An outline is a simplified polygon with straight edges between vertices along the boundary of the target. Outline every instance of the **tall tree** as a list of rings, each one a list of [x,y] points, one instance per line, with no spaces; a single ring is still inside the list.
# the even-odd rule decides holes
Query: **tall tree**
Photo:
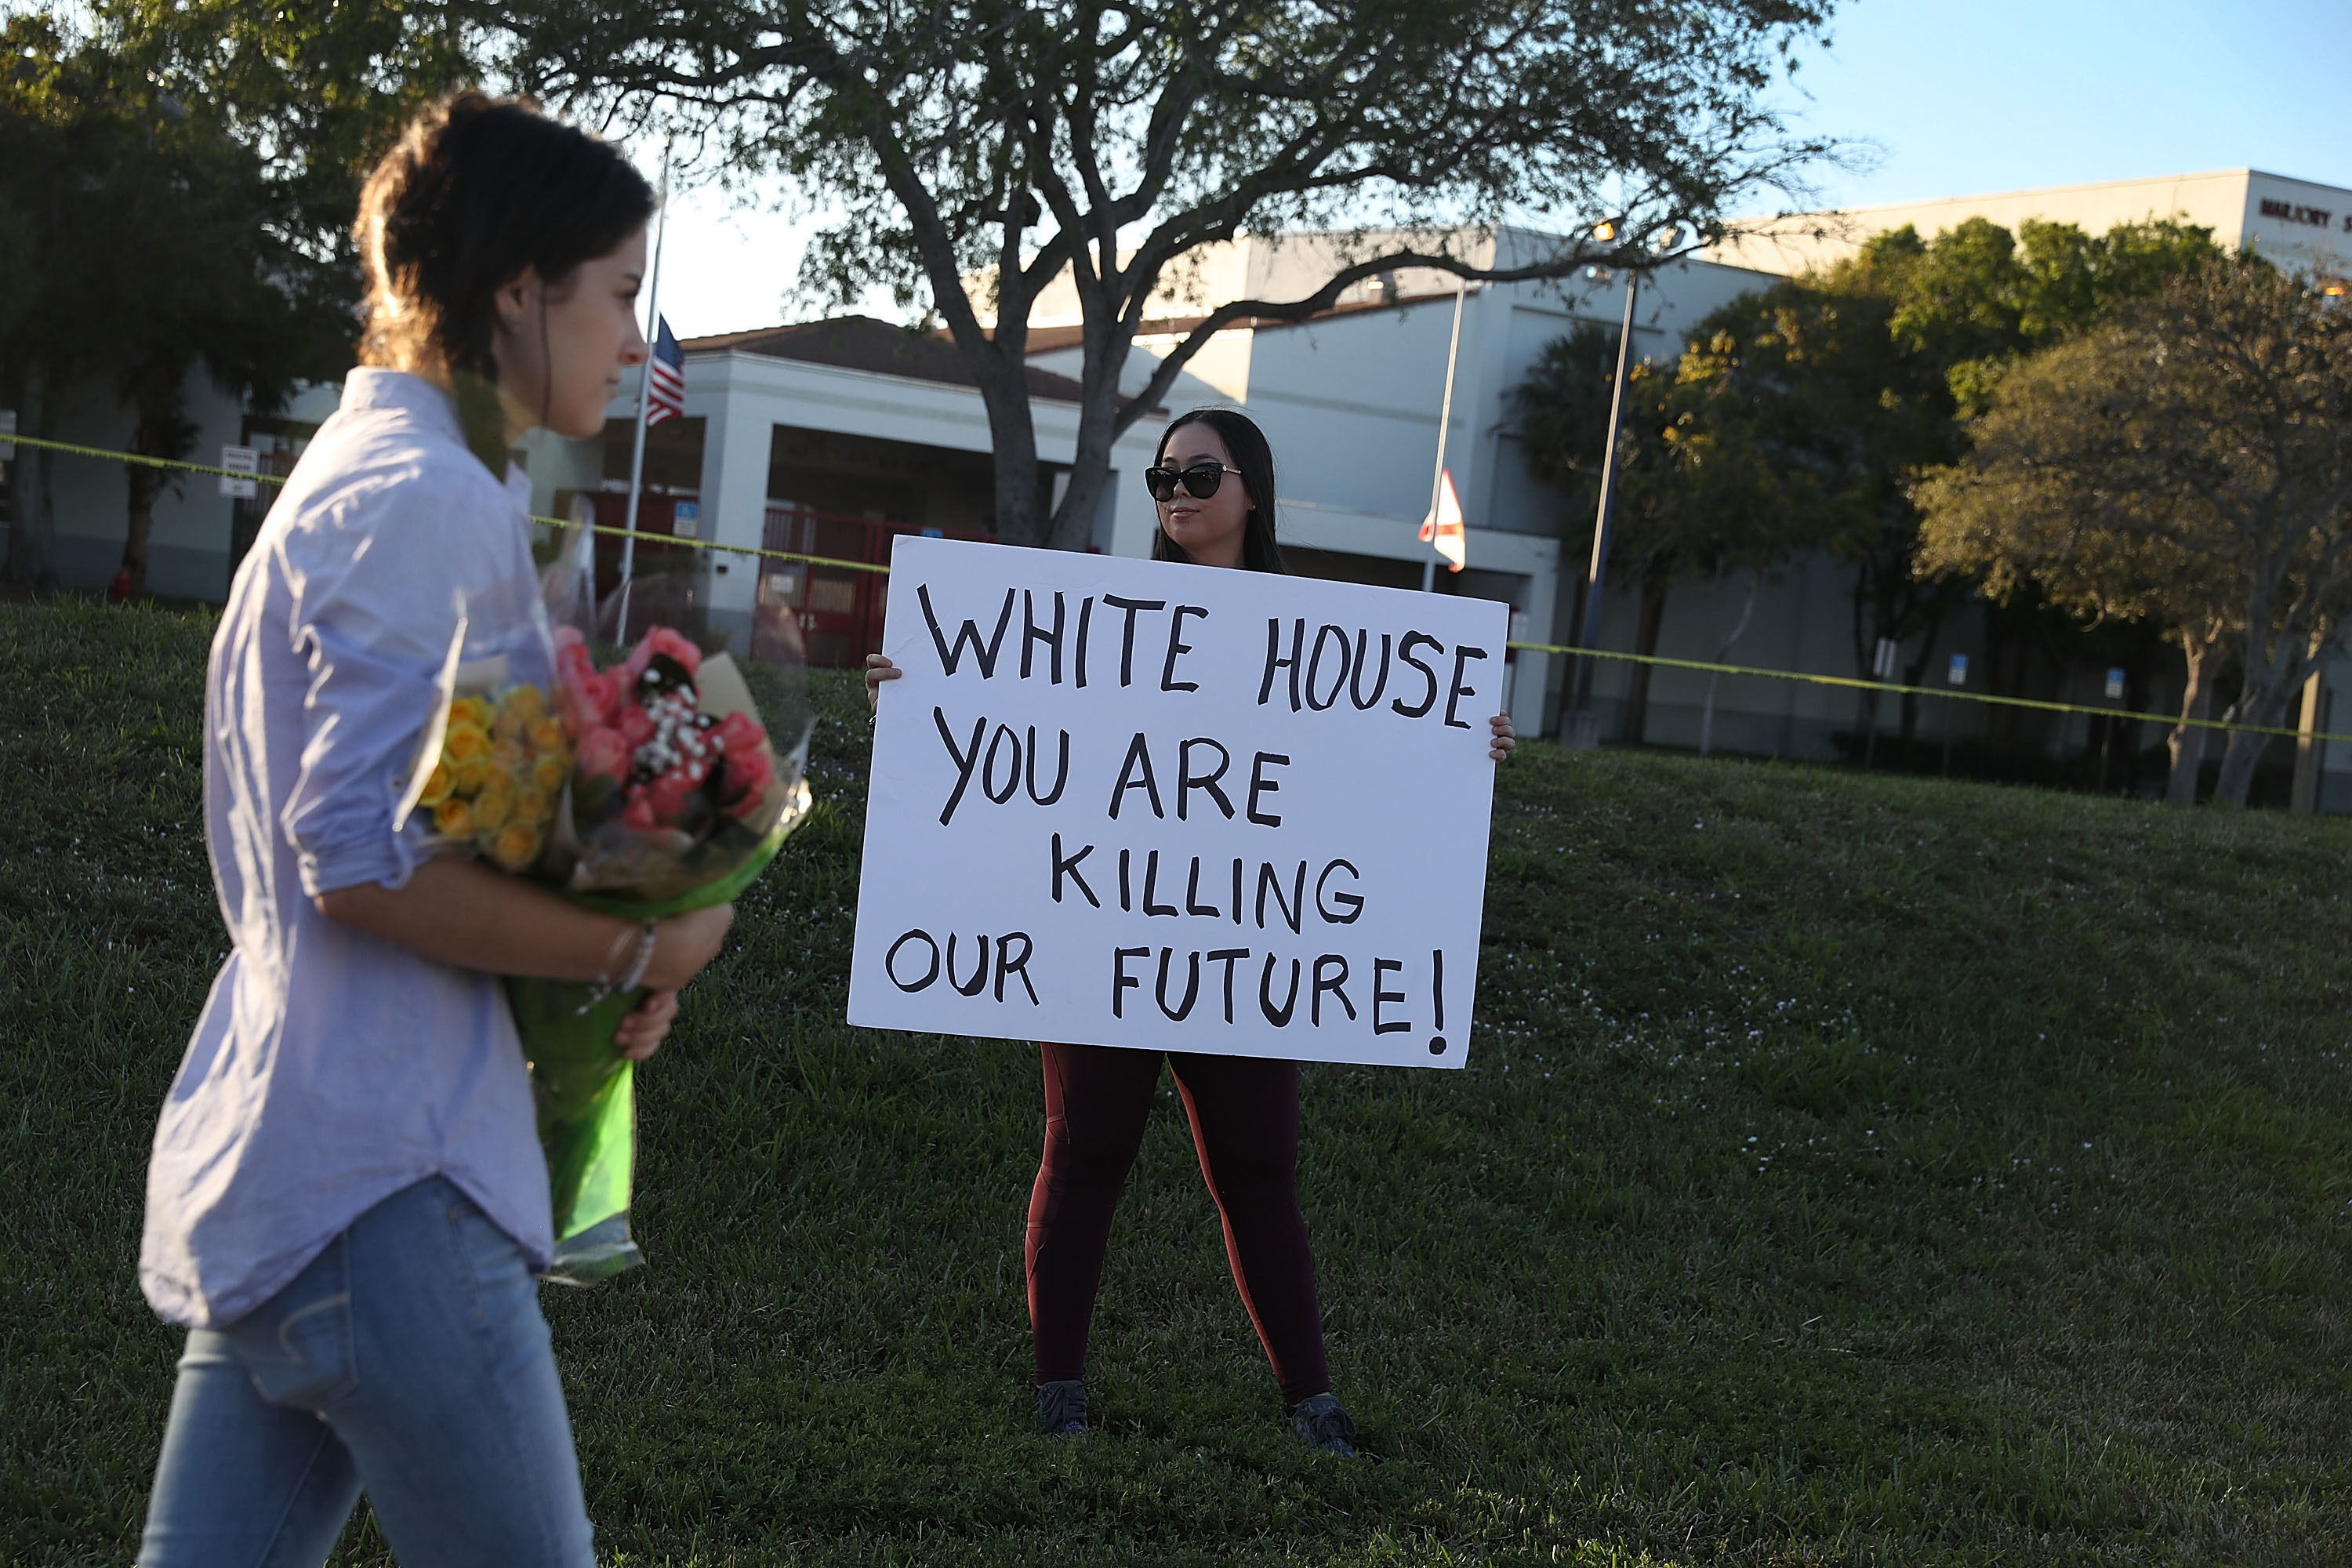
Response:
[[[1935,363],[1902,343],[1890,327],[1895,304],[1879,287],[1867,252],[1864,263],[1824,280],[1795,279],[1736,300],[1704,321],[1682,365],[1682,377],[1721,408],[1732,409],[1785,479],[1781,492],[1793,515],[1781,527],[1782,536],[1825,550],[1854,569],[1852,628],[1857,669],[1868,668],[1870,647],[1881,637],[1915,644],[1921,662],[1948,606],[1937,595],[1921,593],[1907,571],[1911,517],[1906,479],[1920,463],[1948,455],[1949,419]],[[1860,723],[1876,724],[1876,692],[1864,691]],[[1916,715],[1906,705],[1906,733]]]
[[[31,434],[53,437],[68,395],[79,392],[118,396],[132,414],[135,449],[163,458],[186,456],[196,436],[184,392],[199,369],[229,395],[268,412],[299,379],[333,376],[349,364],[357,284],[349,234],[363,150],[455,68],[437,44],[417,59],[397,50],[399,8],[340,6],[316,0],[267,9],[152,0],[104,0],[79,16],[79,32],[49,16],[11,18],[0,75],[0,207],[23,216],[0,245],[0,270],[22,256],[28,284],[0,314],[0,396],[13,395]],[[8,579],[39,588],[58,582],[46,454],[13,465]],[[153,502],[168,480],[161,469],[130,468],[123,566],[142,587]]]
[[[1218,330],[1244,318],[1299,320],[1328,308],[1354,281],[1408,266],[1500,281],[1564,276],[1595,258],[1582,238],[1524,258],[1495,257],[1465,232],[1522,211],[1620,219],[1623,256],[1670,221],[1703,237],[1727,202],[1789,177],[1822,146],[1790,137],[1764,100],[1790,45],[1823,26],[1827,0],[1383,0],[1370,4],[1241,0],[726,0],[684,7],[642,0],[520,0],[476,14],[507,40],[499,57],[512,79],[557,100],[624,115],[667,117],[705,138],[731,174],[779,171],[844,215],[809,250],[803,286],[845,300],[879,284],[937,314],[972,370],[992,426],[998,531],[1011,542],[1082,546],[1108,482],[1110,447]],[[1202,246],[1307,225],[1345,229],[1324,277],[1295,297],[1221,302],[1160,362],[1137,397],[1120,396],[1120,373],[1147,313]],[[1029,320],[1042,291],[1065,277],[1075,291],[1085,334],[1077,458],[1060,505],[1045,512],[1025,379]]]
[[[1769,574],[1819,536],[1822,497],[1818,476],[1781,449],[1746,387],[1693,370],[1701,352],[1695,347],[1677,367],[1642,361],[1630,367],[1619,456],[1618,499],[1609,568],[1615,581],[1635,583],[1639,595],[1634,651],[1646,657],[1657,652],[1670,594],[1681,582],[1748,578],[1752,591]],[[1514,394],[1514,434],[1533,472],[1562,492],[1566,502],[1563,537],[1570,550],[1590,551],[1612,398],[1617,352],[1615,332],[1586,321],[1548,344]],[[1636,663],[1629,681],[1623,739],[1637,744],[1645,739],[1652,666]],[[1719,652],[1746,630],[1747,614]]]
[[[2352,605],[2352,320],[2300,282],[2251,259],[2207,264],[2169,280],[2155,298],[2122,312],[2116,325],[2050,349],[1998,377],[1992,409],[1974,422],[1971,453],[1926,485],[1922,570],[1982,571],[1995,593],[2030,578],[2053,598],[2094,617],[2146,618],[2165,626],[2188,659],[2183,719],[2208,716],[2221,660],[2234,654],[2244,676],[2224,719],[2278,727],[2305,682],[2344,637]],[[2221,767],[2216,798],[2243,805],[2265,738],[2232,731]],[[2184,724],[2174,731],[2168,799],[2193,802],[2207,731]]]
[[[1850,631],[1857,672],[1870,668],[1876,641],[1889,638],[1906,650],[1900,668],[1906,687],[1922,683],[1938,631],[1970,592],[1965,578],[1915,571],[1920,519],[1912,490],[1920,474],[1958,458],[1967,444],[1962,416],[1981,410],[2002,367],[2038,346],[2085,330],[2187,268],[2218,256],[2209,231],[2166,222],[2125,225],[2095,237],[2070,225],[2027,222],[2019,238],[1990,221],[1974,217],[1927,241],[1907,226],[1872,237],[1855,256],[1818,273],[1741,297],[1703,322],[1680,371],[1684,381],[1719,387],[1718,400],[1738,405],[1779,463],[1812,477],[1822,510],[1812,533],[1854,571]],[[1906,692],[1899,723],[1906,738],[1916,732],[1919,700]],[[1861,692],[1859,724],[1875,727],[1878,692]]]

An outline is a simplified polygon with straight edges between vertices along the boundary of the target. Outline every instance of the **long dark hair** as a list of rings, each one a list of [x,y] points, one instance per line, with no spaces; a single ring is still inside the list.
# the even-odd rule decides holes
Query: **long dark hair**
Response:
[[[367,326],[360,347],[362,363],[390,364],[420,360],[447,370],[469,443],[498,473],[506,469],[504,424],[495,389],[499,374],[492,352],[496,290],[530,268],[548,289],[562,289],[584,262],[610,252],[646,224],[656,205],[651,187],[616,148],[544,114],[531,101],[464,90],[451,94],[418,115],[371,174],[362,191],[354,232],[367,278]]]
[[[1176,417],[1163,431],[1153,462],[1162,464],[1170,439],[1187,424],[1206,424],[1218,434],[1231,455],[1252,508],[1245,521],[1242,564],[1244,569],[1278,574],[1288,573],[1276,542],[1275,465],[1270,445],[1262,430],[1246,416],[1235,410],[1211,407],[1193,409]],[[1191,557],[1165,533],[1164,528],[1156,526],[1150,558],[1187,563]]]

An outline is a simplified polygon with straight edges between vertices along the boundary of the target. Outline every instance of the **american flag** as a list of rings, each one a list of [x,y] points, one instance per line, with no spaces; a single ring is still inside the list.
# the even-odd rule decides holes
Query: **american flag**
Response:
[[[648,426],[683,414],[683,352],[664,318],[657,321],[656,340],[647,366],[648,383],[646,421]]]

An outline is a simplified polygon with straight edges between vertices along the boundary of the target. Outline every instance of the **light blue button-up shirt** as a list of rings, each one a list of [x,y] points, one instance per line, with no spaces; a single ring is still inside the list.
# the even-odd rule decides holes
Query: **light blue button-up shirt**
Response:
[[[527,486],[500,482],[466,446],[448,396],[427,381],[397,372],[361,368],[296,468],[236,576],[209,657],[204,769],[207,843],[219,901],[235,948],[216,978],[160,1119],[149,1174],[140,1280],[163,1319],[201,1327],[229,1324],[269,1299],[357,1217],[385,1197],[435,1173],[453,1181],[542,1268],[551,1250],[550,1199],[526,1068],[499,980],[431,961],[322,917],[313,895],[363,883],[403,884],[417,860],[421,821],[394,828],[404,789],[457,662],[511,653],[520,667],[545,668],[547,630],[530,550]]]

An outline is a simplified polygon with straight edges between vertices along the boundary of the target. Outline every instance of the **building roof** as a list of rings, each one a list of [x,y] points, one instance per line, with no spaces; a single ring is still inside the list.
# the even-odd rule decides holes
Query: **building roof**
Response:
[[[845,315],[818,321],[688,339],[679,345],[688,353],[739,352],[951,385],[977,387],[976,378],[951,341],[942,334],[913,331],[863,315]],[[1033,367],[1025,370],[1031,397],[1066,403],[1081,402],[1082,384],[1075,379]]]

